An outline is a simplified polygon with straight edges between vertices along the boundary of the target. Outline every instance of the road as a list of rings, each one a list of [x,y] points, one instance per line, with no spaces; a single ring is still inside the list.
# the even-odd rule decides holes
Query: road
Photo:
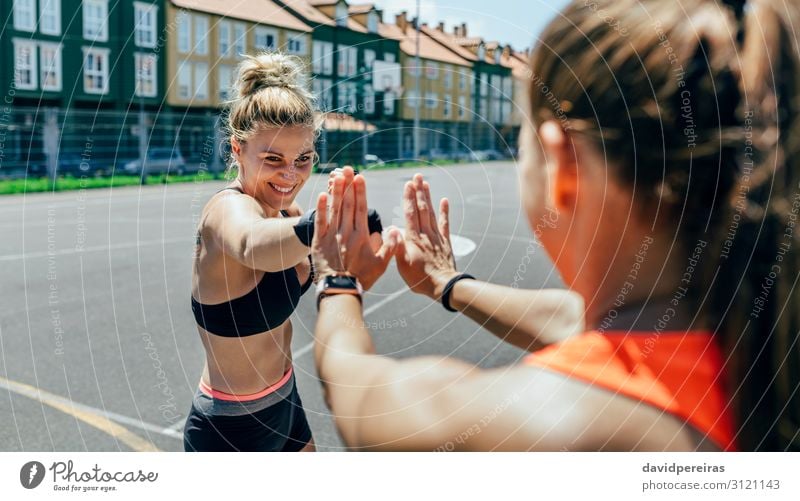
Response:
[[[210,182],[9,196],[0,198],[0,282],[0,423],[0,451],[55,451],[182,450],[182,427],[202,370],[204,354],[190,309],[191,262],[196,222],[206,200],[225,183]],[[527,288],[559,285],[558,278],[520,211],[516,169],[507,161],[420,169],[431,183],[434,200],[446,195],[451,201],[451,232],[459,237],[459,268],[490,282]],[[516,362],[522,352],[501,342],[464,317],[448,313],[439,305],[407,291],[393,264],[365,298],[365,309],[379,353],[401,358],[429,354],[450,355],[488,368]],[[326,451],[343,449],[323,398],[310,351],[315,314],[312,292],[304,296],[292,319],[294,327],[293,348],[298,385],[318,448]],[[402,226],[400,196],[403,185],[417,170],[403,169],[366,172],[370,205],[380,211],[384,223]],[[326,184],[327,176],[313,175],[297,199],[304,208]]]

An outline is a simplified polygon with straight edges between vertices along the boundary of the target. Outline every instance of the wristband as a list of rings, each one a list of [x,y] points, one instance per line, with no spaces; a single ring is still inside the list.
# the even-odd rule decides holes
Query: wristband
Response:
[[[316,292],[317,306],[317,311],[319,311],[320,301],[325,297],[338,294],[347,294],[356,296],[361,303],[362,299],[363,290],[356,277],[342,274],[327,275],[318,283]]]
[[[450,295],[454,286],[459,280],[466,279],[475,279],[475,277],[466,273],[462,273],[457,275],[448,281],[443,291],[441,298],[442,303],[445,309],[452,312],[458,312],[450,304]]]
[[[294,227],[294,231],[297,236],[303,245],[310,247],[311,245],[314,233],[315,209],[310,209],[301,216],[299,221]]]
[[[372,209],[368,209],[367,217],[368,219],[368,231],[370,235],[374,233],[382,233],[383,230],[380,215],[376,210]]]

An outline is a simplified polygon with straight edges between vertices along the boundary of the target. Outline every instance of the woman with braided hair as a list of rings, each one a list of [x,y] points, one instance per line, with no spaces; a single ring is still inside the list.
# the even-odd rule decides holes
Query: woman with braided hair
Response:
[[[573,321],[561,310],[547,329],[536,330],[539,291],[525,291],[482,282],[456,270],[449,242],[448,202],[443,199],[436,217],[427,183],[418,175],[405,187],[406,231],[397,253],[398,270],[412,289],[470,317],[495,334],[531,351],[520,365],[484,370],[451,358],[429,357],[397,360],[375,355],[354,290],[345,283],[356,261],[341,254],[340,244],[359,234],[366,191],[365,181],[356,175],[349,190],[341,179],[318,202],[318,224],[312,249],[320,280],[340,285],[320,295],[316,354],[319,373],[343,438],[351,447],[368,449],[597,450],[800,450],[800,151],[800,71],[798,40],[792,35],[799,19],[797,3],[768,0],[692,2],[691,8],[661,0],[574,0],[545,30],[531,57],[527,123],[521,132],[520,184],[523,207],[532,228],[547,210],[557,215],[556,222],[541,230],[540,239],[570,289],[583,299],[581,314]],[[327,219],[322,212],[329,197],[358,207]]]
[[[198,228],[191,303],[200,337],[206,350],[206,362],[184,429],[185,451],[314,451],[311,433],[294,380],[291,352],[292,326],[289,318],[313,280],[309,246],[313,231],[314,211],[303,212],[294,200],[309,178],[315,158],[314,143],[321,123],[314,107],[302,59],[278,53],[267,52],[254,56],[246,56],[240,65],[233,97],[228,104],[227,118],[233,161],[237,168],[236,180],[213,196],[206,205]],[[374,211],[369,232],[375,245],[360,261],[379,275],[391,257],[388,247],[380,245],[380,221]],[[365,276],[365,287],[370,288],[372,280]]]

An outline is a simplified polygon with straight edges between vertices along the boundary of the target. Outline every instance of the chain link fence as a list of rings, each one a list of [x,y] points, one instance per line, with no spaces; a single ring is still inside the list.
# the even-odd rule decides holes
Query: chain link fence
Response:
[[[229,150],[218,113],[190,110],[184,113],[149,111],[132,106],[128,111],[42,108],[13,108],[0,118],[0,179],[31,177],[138,175],[157,173],[177,174],[204,171],[219,173],[225,170]],[[320,170],[348,164],[355,165],[408,162],[485,161],[516,156],[518,127],[500,127],[481,122],[444,123],[421,121],[419,130],[420,158],[413,158],[414,127],[412,121],[385,121],[367,122],[352,119],[328,122],[320,134],[317,146]]]

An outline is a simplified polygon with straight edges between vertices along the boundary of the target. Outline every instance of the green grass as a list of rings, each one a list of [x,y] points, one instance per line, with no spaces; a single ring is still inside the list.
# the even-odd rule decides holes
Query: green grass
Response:
[[[0,195],[22,194],[27,193],[62,191],[130,186],[140,185],[140,176],[116,175],[111,177],[82,177],[78,178],[70,176],[58,177],[54,183],[46,177],[9,180],[0,180]],[[144,185],[151,185],[194,182],[203,182],[213,180],[231,179],[237,176],[234,169],[227,177],[222,173],[211,174],[205,170],[195,174],[147,176]],[[384,164],[364,166],[360,165],[356,166],[360,172],[406,168],[421,168],[459,163],[458,161],[441,159],[443,160],[425,161],[389,162]]]
[[[46,177],[38,178],[30,178],[0,181],[0,195],[17,194],[40,192],[65,191],[84,189],[90,189],[141,185],[140,176],[122,175],[116,175],[112,177],[84,177],[78,178],[70,176],[58,177],[54,182]],[[206,170],[196,174],[180,175],[163,175],[147,176],[143,184],[150,185],[195,182],[223,179],[222,173],[210,174]]]

